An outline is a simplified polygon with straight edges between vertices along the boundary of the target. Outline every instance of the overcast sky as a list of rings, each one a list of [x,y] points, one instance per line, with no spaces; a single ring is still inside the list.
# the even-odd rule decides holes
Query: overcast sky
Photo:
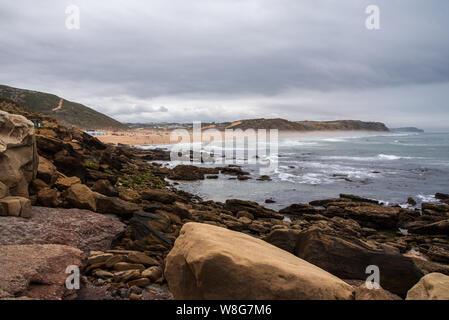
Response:
[[[244,118],[279,117],[295,120],[320,120],[353,119],[382,121],[391,126],[417,125],[426,128],[449,129],[449,0],[309,0],[178,0],[122,1],[0,0],[0,84],[53,93],[73,101],[80,102],[124,122],[172,121],[230,121]],[[380,30],[367,30],[365,8],[372,3],[380,8]],[[80,30],[67,30],[65,8],[76,4],[80,9]]]

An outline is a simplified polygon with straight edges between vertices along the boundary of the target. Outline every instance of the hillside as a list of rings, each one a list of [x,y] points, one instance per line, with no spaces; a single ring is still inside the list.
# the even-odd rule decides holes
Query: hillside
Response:
[[[378,122],[365,122],[357,120],[320,121],[290,121],[283,119],[262,119],[241,120],[230,123],[223,123],[210,125],[209,127],[214,127],[221,130],[224,129],[240,129],[245,130],[250,128],[257,129],[277,129],[283,131],[322,131],[353,130],[376,131],[389,131],[385,124]]]
[[[80,129],[105,129],[111,127],[114,129],[125,130],[129,127],[107,116],[81,104],[65,100],[55,95],[46,93],[16,88],[0,85],[0,98],[7,98],[33,110],[43,113],[56,119],[67,126],[74,126]]]

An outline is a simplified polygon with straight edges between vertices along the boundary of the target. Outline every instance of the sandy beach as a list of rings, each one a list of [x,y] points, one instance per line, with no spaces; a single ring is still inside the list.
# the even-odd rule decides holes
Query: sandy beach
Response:
[[[117,133],[106,132],[101,136],[95,136],[104,143],[123,144],[134,146],[141,145],[161,145],[174,144],[182,141],[181,140],[175,141],[171,141],[171,131],[163,130],[152,130],[144,131],[140,130],[132,131],[131,130]],[[278,131],[278,139],[314,137],[325,137],[348,136],[363,134],[375,133],[377,132],[363,131],[313,131],[309,132],[293,131]],[[204,130],[202,139],[203,143],[211,139],[204,135]],[[190,137],[190,141],[192,141],[192,134],[189,130]],[[221,132],[223,140],[225,138],[223,132]],[[267,131],[267,137],[269,134]]]

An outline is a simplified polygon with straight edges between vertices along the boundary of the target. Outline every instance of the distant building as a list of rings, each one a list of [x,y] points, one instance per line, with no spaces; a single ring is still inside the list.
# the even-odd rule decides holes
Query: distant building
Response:
[[[95,131],[89,130],[90,131],[86,131],[84,132],[92,136],[104,136],[104,132],[93,130]]]

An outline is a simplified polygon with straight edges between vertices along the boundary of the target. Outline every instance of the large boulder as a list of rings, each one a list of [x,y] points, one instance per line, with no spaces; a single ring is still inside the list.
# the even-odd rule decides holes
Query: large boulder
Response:
[[[171,291],[176,299],[353,299],[353,288],[336,277],[321,269],[287,252],[258,239],[245,234],[206,224],[192,223],[187,223],[183,227],[173,249],[169,253],[166,259],[165,275]]]
[[[431,273],[426,275],[412,288],[408,292],[406,300],[449,300],[449,276],[439,273]]]
[[[348,237],[344,237],[334,234],[329,234],[317,227],[313,227],[299,234],[296,250],[296,255],[301,258],[343,279],[352,279],[365,280],[370,275],[366,273],[366,268],[371,265],[379,266],[380,274],[380,285],[385,289],[400,296],[404,297],[409,289],[423,276],[423,272],[415,265],[412,259],[398,254],[389,253],[372,247],[366,243],[356,238]]]
[[[28,184],[36,177],[38,162],[36,142],[33,123],[22,116],[0,111],[0,181],[7,186],[11,195],[18,196],[28,197]]]
[[[58,244],[71,246],[86,252],[98,250],[103,250],[110,247],[113,241],[121,235],[124,231],[126,226],[115,218],[112,218],[101,214],[79,209],[57,209],[42,207],[32,207],[32,217],[27,220],[16,217],[0,217],[0,245],[39,244]]]
[[[65,284],[66,280],[69,275],[65,273],[68,266],[73,266],[83,267],[83,255],[82,251],[72,247],[60,245],[1,245],[0,250],[0,299],[28,299],[59,300],[65,298],[76,296],[76,290],[68,290]]]

